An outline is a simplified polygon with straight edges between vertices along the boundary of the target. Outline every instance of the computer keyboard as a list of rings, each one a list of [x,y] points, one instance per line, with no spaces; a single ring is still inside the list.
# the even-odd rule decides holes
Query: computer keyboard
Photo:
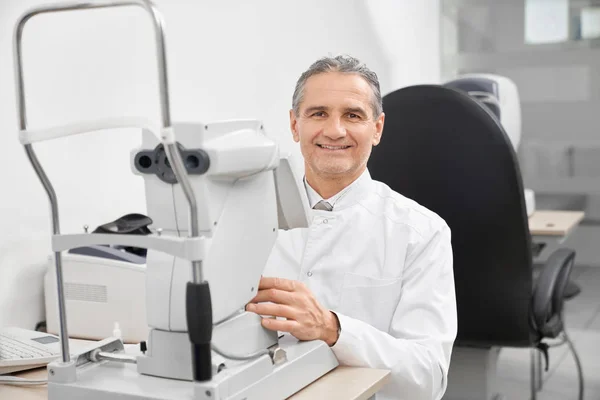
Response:
[[[57,355],[39,347],[35,347],[30,344],[26,344],[18,340],[12,339],[11,337],[0,334],[0,360],[23,359],[30,358],[49,357]]]
[[[56,336],[45,333],[18,328],[2,328],[0,331],[0,375],[9,373],[43,366],[56,359],[60,356],[60,339]]]

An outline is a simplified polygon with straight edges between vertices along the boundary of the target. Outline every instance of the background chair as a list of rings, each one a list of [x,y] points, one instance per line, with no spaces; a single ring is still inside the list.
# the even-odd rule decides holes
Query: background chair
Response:
[[[516,153],[518,153],[522,137],[522,126],[521,105],[519,91],[514,81],[507,77],[494,74],[470,73],[459,76],[445,83],[444,86],[466,93],[482,103],[500,123],[507,135]],[[536,200],[534,191],[525,187],[525,200],[527,215],[531,216],[536,208]],[[565,290],[565,299],[570,299],[580,294],[581,288],[570,279]],[[532,254],[535,259],[545,247],[546,243],[532,243]],[[537,272],[534,263],[534,277]]]
[[[537,279],[533,280],[531,245],[522,181],[515,152],[503,128],[487,107],[467,94],[440,86],[422,85],[400,89],[385,96],[383,102],[386,118],[382,143],[373,150],[368,167],[373,178],[387,184],[394,190],[439,214],[451,227],[458,312],[458,333],[453,353],[446,399],[494,399],[497,395],[495,380],[497,358],[500,347],[522,347],[547,351],[545,340],[563,335],[573,350],[580,376],[580,399],[584,393],[580,362],[564,329],[562,314],[564,292],[574,261],[575,251],[561,248],[551,255]],[[531,397],[536,398],[535,364],[532,364]]]

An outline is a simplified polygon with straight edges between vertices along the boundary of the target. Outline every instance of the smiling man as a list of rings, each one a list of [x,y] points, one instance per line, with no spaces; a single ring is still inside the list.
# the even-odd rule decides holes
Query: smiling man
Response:
[[[298,80],[290,113],[290,127],[295,141],[299,143],[305,162],[305,185],[308,202],[313,210],[309,228],[281,232],[263,274],[258,294],[247,307],[248,311],[280,318],[263,318],[263,325],[268,329],[289,333],[301,340],[322,340],[329,344],[341,365],[389,369],[392,375],[391,381],[377,394],[377,399],[433,400],[442,398],[447,386],[447,376],[453,342],[456,336],[457,324],[450,230],[440,217],[411,200],[393,191],[383,183],[372,180],[366,167],[372,147],[379,144],[385,120],[377,75],[351,56],[318,59]],[[418,180],[418,171],[396,171]]]

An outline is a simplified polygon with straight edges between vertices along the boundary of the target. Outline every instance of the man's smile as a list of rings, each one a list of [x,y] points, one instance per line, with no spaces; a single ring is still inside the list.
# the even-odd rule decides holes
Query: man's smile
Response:
[[[332,145],[318,144],[316,145],[322,149],[323,149],[331,151],[340,151],[345,150],[353,146],[348,145]]]

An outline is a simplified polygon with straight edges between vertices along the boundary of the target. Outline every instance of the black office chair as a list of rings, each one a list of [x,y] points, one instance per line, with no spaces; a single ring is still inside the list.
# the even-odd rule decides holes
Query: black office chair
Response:
[[[579,373],[579,399],[583,398],[583,377],[578,356],[565,331],[562,316],[564,291],[574,262],[575,251],[561,248],[551,255],[537,279],[533,281],[531,243],[521,177],[515,152],[499,122],[482,103],[459,91],[434,85],[421,85],[398,90],[385,96],[383,102],[386,118],[381,144],[374,149],[367,167],[373,178],[387,184],[394,190],[435,212],[445,220],[451,229],[458,314],[458,333],[454,348],[488,349],[502,347],[526,347],[541,350],[548,356],[545,340],[562,336],[572,350]],[[536,395],[537,389],[532,368],[532,400]]]

